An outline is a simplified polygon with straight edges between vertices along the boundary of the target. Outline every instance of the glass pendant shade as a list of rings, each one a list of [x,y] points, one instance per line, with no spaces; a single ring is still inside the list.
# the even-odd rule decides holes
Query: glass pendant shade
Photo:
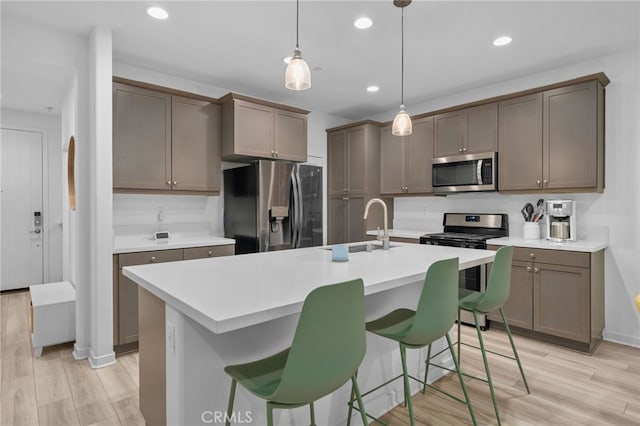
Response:
[[[412,134],[412,122],[409,114],[404,111],[404,105],[402,105],[400,110],[395,117],[393,121],[392,128],[392,134],[396,136],[406,136]]]
[[[301,55],[301,50],[296,49],[292,58],[286,69],[285,78],[285,86],[287,89],[299,91],[306,90],[311,87],[311,80],[310,71],[308,65]]]

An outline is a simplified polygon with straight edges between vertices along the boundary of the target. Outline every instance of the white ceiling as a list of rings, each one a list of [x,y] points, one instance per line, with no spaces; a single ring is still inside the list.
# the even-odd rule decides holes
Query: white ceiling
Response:
[[[86,36],[94,25],[106,25],[113,30],[114,61],[151,69],[257,97],[322,111],[351,119],[358,119],[398,108],[400,100],[400,11],[391,1],[320,1],[302,0],[300,4],[300,47],[312,70],[312,88],[305,92],[289,92],[283,85],[284,68],[282,58],[291,54],[295,45],[295,1],[157,1],[171,14],[167,21],[152,20],[144,13],[149,1],[63,2],[1,1],[2,21],[15,17]],[[411,104],[589,59],[639,47],[639,2],[590,1],[586,2],[533,1],[471,2],[450,1],[440,2],[415,0],[405,11],[405,104],[411,113]],[[2,101],[4,106],[19,105],[21,109],[42,108],[48,97],[60,96],[62,81],[69,77],[63,73],[38,79],[38,71],[2,63]],[[352,24],[355,18],[365,15],[371,17],[375,23],[369,30],[356,30]],[[514,40],[508,47],[497,48],[492,45],[493,39],[502,34],[509,34]],[[364,89],[372,83],[381,87],[377,94],[369,94]],[[2,39],[3,43],[20,41]],[[32,96],[23,96],[26,89]]]

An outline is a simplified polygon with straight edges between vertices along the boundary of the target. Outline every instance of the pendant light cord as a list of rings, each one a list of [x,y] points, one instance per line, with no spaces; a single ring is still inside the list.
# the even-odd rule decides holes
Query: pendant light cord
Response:
[[[404,106],[404,6],[401,9],[401,105]]]
[[[299,0],[296,0],[296,49],[299,49]]]

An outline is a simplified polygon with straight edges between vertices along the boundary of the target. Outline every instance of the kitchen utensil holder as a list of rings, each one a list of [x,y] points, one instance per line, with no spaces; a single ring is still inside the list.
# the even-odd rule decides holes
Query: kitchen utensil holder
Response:
[[[526,239],[530,239],[535,240],[540,239],[540,229],[539,222],[525,222],[523,226],[523,238]]]

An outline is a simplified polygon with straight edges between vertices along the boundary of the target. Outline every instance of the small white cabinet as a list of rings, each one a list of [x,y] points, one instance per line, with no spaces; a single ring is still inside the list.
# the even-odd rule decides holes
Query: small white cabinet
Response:
[[[68,280],[63,282],[49,283],[38,285],[33,285],[29,287],[31,298],[31,327],[33,351],[34,357],[40,357],[43,347],[75,340],[75,320],[76,316],[75,307],[76,294],[75,289]]]

